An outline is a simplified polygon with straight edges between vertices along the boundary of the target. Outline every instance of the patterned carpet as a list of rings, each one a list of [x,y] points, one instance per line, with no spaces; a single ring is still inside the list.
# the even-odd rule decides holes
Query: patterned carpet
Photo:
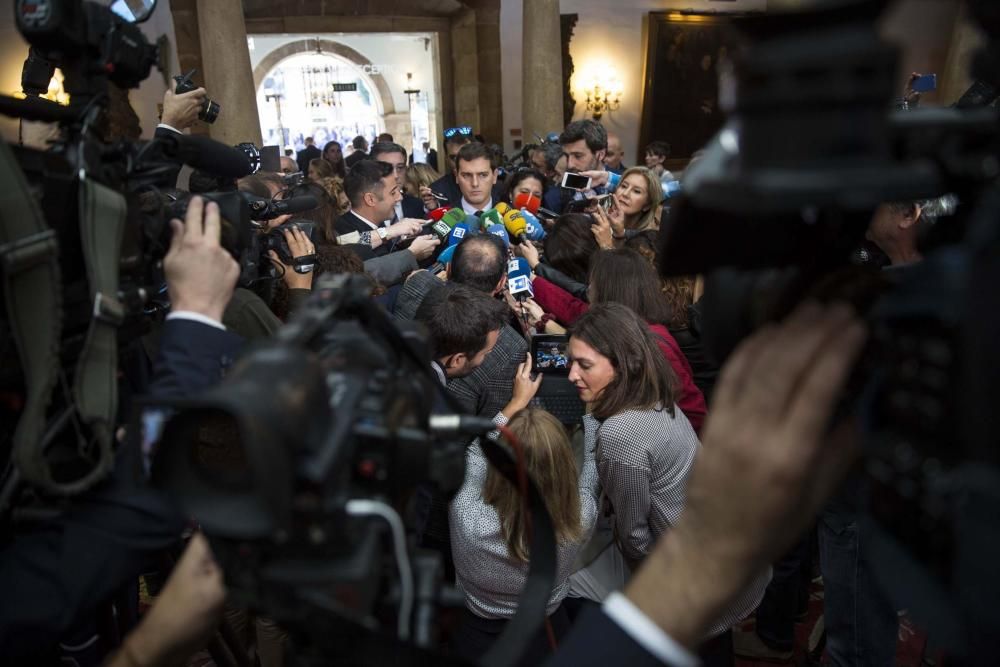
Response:
[[[822,635],[823,597],[823,586],[821,577],[817,577],[813,580],[808,610],[805,620],[795,624],[796,643],[793,659],[789,664],[799,667],[811,667],[826,664],[825,657],[815,649]],[[901,614],[895,667],[944,667],[945,663],[939,655],[923,656],[926,643],[926,635],[914,626],[908,617]],[[782,663],[737,658],[735,662],[736,667],[772,667]],[[742,624],[744,629],[752,629],[755,622],[751,619]]]

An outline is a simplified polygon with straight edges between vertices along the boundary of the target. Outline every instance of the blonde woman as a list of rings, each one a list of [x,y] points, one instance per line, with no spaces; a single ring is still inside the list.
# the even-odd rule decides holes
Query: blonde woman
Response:
[[[428,187],[440,178],[440,174],[429,165],[424,163],[415,163],[408,167],[406,173],[404,187],[405,193],[417,198],[421,198],[420,189],[423,187]]]
[[[662,187],[659,179],[652,170],[642,167],[633,167],[624,172],[620,183],[613,193],[613,204],[608,214],[614,238],[619,241],[640,232],[659,229],[658,215],[663,199]]]
[[[453,650],[460,656],[475,660],[485,652],[515,613],[529,567],[529,541],[519,494],[512,484],[489,466],[479,446],[475,444],[468,452],[465,483],[451,503],[449,514],[451,543],[458,583],[465,595],[465,609],[453,639]],[[531,408],[518,411],[507,425],[523,446],[528,475],[535,482],[552,518],[558,548],[557,573],[546,611],[557,639],[569,628],[569,617],[561,605],[568,591],[568,579],[579,552],[589,539],[597,517],[596,490],[598,480],[593,448],[584,453],[582,470],[578,470],[577,462],[564,428],[556,418],[543,410]],[[523,663],[540,664],[547,654],[548,644],[543,631],[531,645]],[[525,375],[530,382],[530,364],[519,369],[518,381]]]

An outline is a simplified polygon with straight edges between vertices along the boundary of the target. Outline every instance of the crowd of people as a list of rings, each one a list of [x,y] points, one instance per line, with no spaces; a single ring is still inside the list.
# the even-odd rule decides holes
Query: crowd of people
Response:
[[[770,567],[802,549],[802,534],[851,460],[851,448],[822,445],[834,398],[865,336],[849,309],[812,306],[746,342],[722,370],[704,349],[700,315],[702,282],[698,276],[664,278],[658,273],[658,237],[670,193],[669,144],[655,140],[645,150],[645,166],[625,166],[621,140],[596,121],[582,119],[530,152],[526,165],[501,173],[502,155],[463,126],[444,133],[442,164],[415,162],[389,135],[355,139],[349,156],[335,140],[281,159],[282,173],[261,172],[238,180],[236,188],[274,201],[312,194],[319,208],[270,220],[260,232],[279,230],[295,258],[316,256],[310,271],[270,254],[279,278],[264,285],[240,285],[234,260],[219,248],[219,210],[194,198],[184,224],[177,220],[165,265],[172,308],[157,359],[168,367],[178,356],[208,368],[173,387],[191,393],[214,381],[234,339],[270,337],[292,316],[323,273],[363,273],[372,285],[372,298],[397,320],[421,323],[429,337],[432,370],[447,392],[466,412],[489,418],[519,439],[529,473],[552,515],[559,563],[546,611],[548,623],[531,644],[524,665],[551,659],[556,664],[733,664],[734,654],[750,641],[770,659],[788,654],[796,608],[785,604],[751,640],[741,640],[740,623],[789,586],[788,566]],[[415,497],[413,526],[420,546],[439,552],[448,576],[464,595],[464,607],[454,626],[439,636],[441,650],[474,661],[489,648],[515,613],[531,559],[528,522],[516,488],[489,466],[478,441],[468,443],[464,482],[455,498]],[[157,665],[183,658],[204,643],[224,602],[223,582],[204,539],[194,537],[150,612],[110,659],[113,665]],[[911,229],[922,210],[885,208],[869,235],[891,255],[910,258]],[[282,665],[283,631],[264,616],[252,623],[230,607],[263,667]],[[195,122],[204,90],[180,95],[167,92],[159,133],[182,131]],[[566,342],[566,366],[538,372],[531,344],[539,335]],[[569,417],[548,404],[543,387],[560,382],[571,384],[580,402]],[[857,619],[829,620],[835,665],[874,664],[840,652],[834,630],[857,634]],[[513,294],[511,267],[524,265],[531,290]],[[461,219],[445,236],[431,231],[430,222],[450,213]],[[589,178],[587,189],[560,187],[565,172]],[[502,222],[511,213],[533,223],[534,235]],[[751,377],[768,376],[767,394],[749,390]]]

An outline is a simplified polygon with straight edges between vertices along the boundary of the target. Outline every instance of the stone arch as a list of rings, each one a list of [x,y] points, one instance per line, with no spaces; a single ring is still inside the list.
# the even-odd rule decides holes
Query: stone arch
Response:
[[[253,74],[255,91],[259,91],[264,79],[270,71],[284,60],[292,56],[307,53],[315,53],[318,45],[324,54],[331,54],[339,56],[358,66],[362,76],[370,81],[379,98],[379,102],[383,116],[396,113],[393,97],[388,85],[380,73],[369,73],[372,63],[360,53],[345,45],[331,40],[314,38],[297,40],[274,49],[263,58],[253,70]],[[365,65],[369,66],[369,70],[362,69]]]

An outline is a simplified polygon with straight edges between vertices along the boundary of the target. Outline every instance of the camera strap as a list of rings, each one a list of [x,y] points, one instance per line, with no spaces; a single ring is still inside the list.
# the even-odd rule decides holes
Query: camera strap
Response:
[[[117,402],[117,327],[124,318],[124,310],[117,299],[119,253],[126,212],[125,199],[118,193],[85,177],[80,180],[79,201],[80,235],[93,307],[91,322],[78,361],[72,390],[76,415],[88,427],[86,436],[77,431],[77,451],[92,464],[83,476],[67,481],[54,479],[44,448],[59,425],[50,434],[46,416],[61,365],[60,350],[62,327],[62,289],[58,240],[54,231],[46,224],[14,155],[7,144],[0,141],[0,181],[8,185],[0,193],[0,253],[9,325],[17,347],[25,381],[25,404],[14,436],[13,459],[22,479],[54,494],[69,495],[81,492],[105,477],[113,465],[113,431]]]
[[[0,262],[3,272],[3,289],[9,326],[17,348],[25,383],[24,405],[13,439],[13,460],[21,476],[28,481],[46,486],[53,480],[42,445],[48,407],[60,364],[59,354],[62,313],[61,273],[58,258],[58,242],[54,231],[48,227],[32,195],[25,177],[12,151],[6,142],[0,142],[0,181],[6,185],[0,189]]]

